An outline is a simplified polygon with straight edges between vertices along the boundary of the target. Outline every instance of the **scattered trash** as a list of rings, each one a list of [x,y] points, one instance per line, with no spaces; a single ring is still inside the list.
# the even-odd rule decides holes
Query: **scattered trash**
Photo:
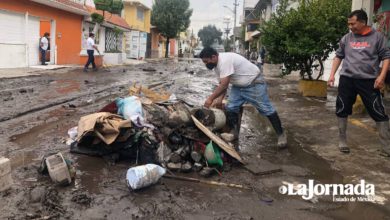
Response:
[[[154,128],[154,126],[150,124],[146,123],[146,121],[144,118],[143,110],[141,101],[139,97],[135,96],[131,96],[129,97],[116,99],[116,104],[118,108],[118,114],[122,116],[126,119],[130,119],[136,126],[141,127],[147,127]]]
[[[160,164],[164,164],[168,162],[170,160],[170,156],[172,153],[171,149],[163,142],[160,142],[159,147],[157,150],[157,153],[158,161]]]
[[[70,139],[75,140],[77,139],[77,129],[78,127],[76,126],[74,127],[73,127],[68,130],[68,134]]]
[[[166,101],[170,99],[171,94],[163,90],[155,91],[145,87],[146,86],[139,85],[141,86],[137,86],[135,83],[129,90],[129,95],[132,96],[145,97],[153,101],[154,102],[159,102]]]
[[[179,176],[169,175],[165,175],[162,177],[169,178],[179,180],[187,181],[192,182],[202,183],[210,185],[220,186],[224,186],[229,187],[243,189],[250,190],[251,188],[242,185],[236,184],[226,183],[213,181],[209,181],[193,178]]]
[[[222,110],[214,108],[207,109],[205,108],[202,108],[198,109],[194,109],[193,111],[193,115],[204,125],[213,129],[211,130],[218,130],[224,127],[226,123],[226,116],[224,112]]]
[[[103,142],[108,145],[113,143],[115,141],[122,141],[126,140],[131,135],[123,131],[131,128],[131,122],[127,120],[123,120],[123,118],[118,115],[113,114],[105,112],[101,112],[84,116],[80,118],[78,125],[78,134],[77,139],[78,143],[83,143],[86,145],[94,145]]]
[[[148,67],[149,68],[143,68],[142,70],[146,72],[155,72],[156,70],[156,69]]]
[[[227,153],[234,158],[240,162],[243,163],[243,161],[239,154],[238,154],[234,148],[229,145],[216,135],[213,133],[193,116],[192,117],[192,118],[196,126],[203,132],[213,141]]]
[[[167,171],[163,168],[157,165],[153,164],[148,164],[140,166],[139,166],[128,169],[126,176],[128,186],[133,190],[140,189],[151,185],[156,183],[166,172]]]
[[[114,101],[110,103],[104,107],[100,110],[98,111],[101,112],[108,112],[114,114],[116,114],[118,112],[118,108],[116,104],[116,101]]]
[[[214,145],[212,141],[210,141],[206,148],[204,155],[209,165],[217,165],[221,167],[223,166],[223,162],[221,156],[221,152],[219,151],[219,147]]]
[[[220,134],[222,139],[227,142],[231,142],[234,141],[235,137],[234,138],[234,134],[228,133],[222,133]]]
[[[209,177],[213,175],[215,173],[215,169],[210,167],[205,167],[199,172],[199,176],[200,175],[204,177]]]
[[[273,199],[268,197],[263,196],[260,198],[260,202],[261,201],[266,204],[269,205],[271,205],[273,203]]]
[[[12,187],[13,182],[11,174],[11,163],[9,159],[7,158],[1,157],[0,160],[0,192],[7,190]]]
[[[72,180],[71,179],[70,173],[66,162],[61,153],[57,153],[46,158],[45,162],[46,162],[47,167],[50,178],[51,176],[52,181],[58,184],[62,185],[66,185],[70,184]]]

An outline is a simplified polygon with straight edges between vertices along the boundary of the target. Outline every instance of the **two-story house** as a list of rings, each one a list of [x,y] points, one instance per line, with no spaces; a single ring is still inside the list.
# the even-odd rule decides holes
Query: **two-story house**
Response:
[[[150,23],[151,15],[151,9],[141,0],[123,0],[124,8],[123,17],[131,28],[130,32],[126,34],[125,38],[126,44],[126,57],[136,59],[143,59],[146,57],[150,57],[151,53],[151,40],[150,31],[151,27]]]

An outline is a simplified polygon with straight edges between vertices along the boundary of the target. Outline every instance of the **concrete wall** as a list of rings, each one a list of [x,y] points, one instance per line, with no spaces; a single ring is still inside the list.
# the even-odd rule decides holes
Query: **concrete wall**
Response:
[[[151,14],[149,9],[144,9],[144,20],[139,20],[137,17],[137,7],[142,8],[144,7],[137,6],[137,5],[124,2],[124,17],[123,17],[132,29],[138,30],[144,32],[150,33],[150,18]]]
[[[126,54],[124,53],[105,53],[103,57],[103,60],[104,64],[114,65],[118,64],[122,64],[123,62],[123,56],[126,57]]]

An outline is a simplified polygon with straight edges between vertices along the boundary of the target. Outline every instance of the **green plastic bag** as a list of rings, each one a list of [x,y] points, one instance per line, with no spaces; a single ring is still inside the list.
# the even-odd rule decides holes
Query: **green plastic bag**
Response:
[[[207,145],[204,153],[204,157],[205,157],[209,165],[217,165],[221,167],[223,166],[223,160],[222,160],[220,151],[219,147],[212,142],[211,140]]]

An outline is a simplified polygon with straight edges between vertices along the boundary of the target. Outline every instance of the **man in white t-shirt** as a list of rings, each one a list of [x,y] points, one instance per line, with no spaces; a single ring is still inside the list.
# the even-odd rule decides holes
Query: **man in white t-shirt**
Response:
[[[48,50],[49,46],[49,42],[48,37],[50,36],[49,33],[45,32],[43,36],[40,40],[40,47],[39,47],[41,55],[41,65],[48,65],[45,63],[46,59],[46,51]]]
[[[205,102],[204,106],[209,108],[214,102],[216,106],[222,106],[222,101],[226,94],[229,84],[233,84],[228,98],[228,102],[226,107],[228,124],[232,128],[235,138],[238,138],[238,133],[239,129],[238,124],[239,116],[239,112],[242,105],[247,102],[255,106],[259,113],[268,117],[278,137],[278,147],[283,148],[287,147],[287,138],[282,126],[280,119],[276,111],[270,102],[267,91],[267,87],[261,71],[258,67],[239,54],[233,53],[219,53],[214,49],[209,47],[203,49],[199,56],[209,70],[215,69],[214,70],[220,82],[218,86]]]
[[[89,36],[89,38],[87,40],[87,48],[88,60],[84,67],[84,72],[87,72],[88,70],[89,65],[92,64],[93,70],[96,71],[97,71],[97,68],[94,61],[94,52],[95,48],[98,52],[100,55],[100,53],[97,46],[95,44],[94,37],[95,37],[94,33],[90,33]]]

